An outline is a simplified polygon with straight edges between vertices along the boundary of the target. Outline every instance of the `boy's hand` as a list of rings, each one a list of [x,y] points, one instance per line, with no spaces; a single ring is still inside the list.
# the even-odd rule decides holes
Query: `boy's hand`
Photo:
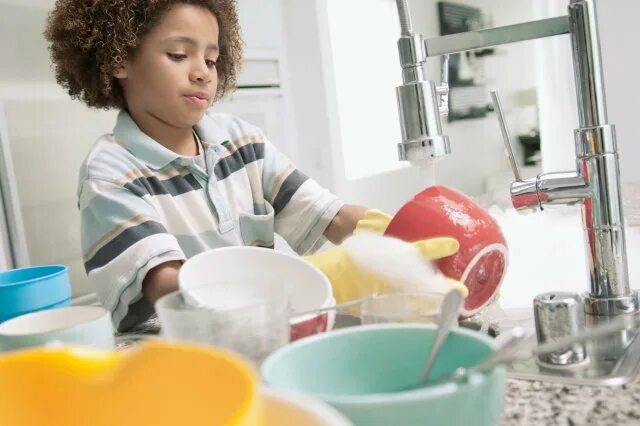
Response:
[[[320,269],[327,277],[331,283],[336,303],[342,303],[363,297],[373,293],[379,293],[387,291],[395,287],[389,280],[363,268],[359,265],[343,246],[337,246],[318,254],[304,257],[308,261]],[[429,261],[452,255],[458,250],[459,244],[455,239],[446,237],[418,241],[412,245],[418,252],[419,256],[425,261]],[[447,279],[445,285],[460,291],[466,296],[468,292],[465,286],[461,283],[451,279]],[[389,253],[389,256],[401,256],[401,253]]]

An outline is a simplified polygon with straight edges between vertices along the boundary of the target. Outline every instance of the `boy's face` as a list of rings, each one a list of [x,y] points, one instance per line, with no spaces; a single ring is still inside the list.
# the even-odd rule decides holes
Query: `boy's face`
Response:
[[[190,128],[201,119],[207,107],[211,104],[217,89],[217,72],[215,66],[219,54],[218,47],[219,28],[216,18],[209,10],[191,5],[180,4],[172,7],[165,13],[158,24],[145,36],[135,54],[125,62],[123,68],[114,73],[122,85],[128,108],[133,116],[153,121],[159,120],[165,125],[182,128]]]

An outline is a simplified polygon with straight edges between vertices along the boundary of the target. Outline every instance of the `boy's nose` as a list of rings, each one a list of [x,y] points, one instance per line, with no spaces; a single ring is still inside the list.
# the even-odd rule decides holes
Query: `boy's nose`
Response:
[[[208,73],[206,69],[206,66],[194,66],[191,71],[190,74],[190,78],[192,81],[203,82],[208,82],[209,76],[208,78]]]

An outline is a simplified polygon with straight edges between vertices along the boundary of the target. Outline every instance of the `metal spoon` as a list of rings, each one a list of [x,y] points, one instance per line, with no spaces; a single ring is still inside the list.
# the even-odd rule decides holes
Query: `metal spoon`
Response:
[[[445,297],[441,306],[441,314],[439,323],[435,338],[433,342],[429,356],[422,371],[418,382],[418,386],[426,381],[432,369],[435,360],[439,351],[450,332],[457,323],[458,316],[464,300],[463,294],[456,290],[451,290]]]
[[[526,334],[523,328],[516,327],[504,333],[500,334],[499,338],[498,346],[495,351],[488,355],[480,364],[491,365],[495,362],[500,363],[496,358],[502,359],[504,353],[508,352],[510,355],[513,351],[521,349],[521,344],[524,340],[532,338],[532,336]],[[461,379],[469,374],[470,370],[480,366],[479,364],[469,370],[462,368],[457,368],[452,374],[429,383],[429,385],[439,384],[448,381]],[[400,391],[407,391],[421,388],[427,385],[426,380],[421,380],[408,388],[404,388]],[[535,339],[535,333],[533,337]]]
[[[629,329],[637,329],[640,325],[640,318],[636,315],[623,315],[606,323],[591,328],[573,336],[569,336],[540,345],[538,345],[535,333],[527,336],[522,329],[514,328],[509,332],[511,336],[507,338],[505,344],[478,364],[469,368],[459,368],[452,374],[437,380],[431,384],[461,380],[472,374],[490,371],[497,366],[531,358],[531,357],[561,350],[574,344],[593,340]],[[632,344],[634,351],[640,344],[640,340],[637,333]]]

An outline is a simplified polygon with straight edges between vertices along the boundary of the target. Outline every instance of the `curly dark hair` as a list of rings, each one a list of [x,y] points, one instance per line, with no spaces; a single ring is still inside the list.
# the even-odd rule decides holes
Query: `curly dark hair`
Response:
[[[242,61],[243,44],[238,20],[236,0],[57,0],[53,11],[49,14],[44,35],[50,43],[49,49],[54,66],[57,82],[66,89],[72,98],[79,99],[91,107],[107,109],[112,108],[126,109],[123,91],[112,74],[122,65],[124,60],[134,54],[142,39],[158,22],[164,13],[174,4],[189,4],[203,7],[211,11],[217,19],[220,30],[219,44],[220,54],[216,66],[218,77],[216,100],[233,91]]]

